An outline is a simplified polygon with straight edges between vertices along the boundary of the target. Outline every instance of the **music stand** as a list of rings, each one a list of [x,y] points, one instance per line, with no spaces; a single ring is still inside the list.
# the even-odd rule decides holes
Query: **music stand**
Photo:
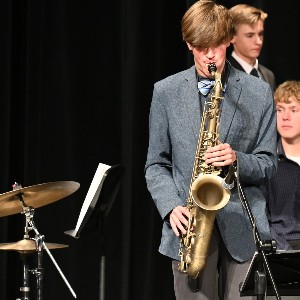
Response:
[[[253,257],[258,259],[252,259],[251,264],[253,268],[254,263],[252,262],[256,261],[256,269],[253,273],[254,273],[254,279],[255,287],[252,295],[256,295],[258,300],[264,299],[264,296],[267,290],[267,278],[269,278],[275,293],[277,300],[281,300],[270,266],[266,256],[266,254],[276,253],[276,240],[271,240],[263,241],[260,236],[259,232],[256,226],[256,222],[248,201],[240,181],[239,176],[239,163],[237,159],[237,163],[233,164],[229,168],[228,174],[224,180],[227,185],[229,183],[225,181],[228,175],[230,180],[235,181],[237,185],[238,194],[242,204],[249,218],[249,220],[253,229],[253,235],[257,251]],[[240,284],[240,295],[242,296],[241,290],[245,285],[246,280]],[[249,268],[247,274],[252,272],[249,272]]]
[[[100,235],[100,278],[99,299],[104,300],[105,282],[105,254],[104,231],[104,224],[105,216],[107,216],[114,202],[117,195],[125,168],[123,166],[119,165],[110,166],[100,163],[97,169],[82,207],[77,223],[76,228],[73,230],[65,231],[65,234],[69,235],[75,238],[79,238],[84,232],[89,233],[94,231],[98,231]]]
[[[270,267],[272,268],[272,272],[274,279],[276,282],[277,288],[281,295],[286,296],[296,296],[300,295],[300,251],[295,250],[289,251],[282,251],[280,250],[273,254],[266,254]],[[258,267],[258,253],[256,252],[253,257],[245,279],[244,283],[241,284],[240,292],[241,296],[250,296],[255,294],[255,271]],[[267,279],[267,296],[276,296],[271,282],[268,276]]]

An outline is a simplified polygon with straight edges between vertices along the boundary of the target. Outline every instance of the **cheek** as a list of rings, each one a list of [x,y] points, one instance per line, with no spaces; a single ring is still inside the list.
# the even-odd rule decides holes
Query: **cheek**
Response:
[[[283,119],[284,114],[283,116],[283,114],[278,114],[277,112],[277,123],[281,123]]]
[[[300,133],[300,116],[297,116],[294,121],[295,124],[297,128],[299,133]]]
[[[251,39],[244,39],[241,43],[241,48],[247,49],[248,47],[249,49],[249,45],[251,45],[252,41],[251,43]]]
[[[251,43],[251,40],[247,38],[242,38],[244,39],[240,39],[238,44],[240,48],[245,49],[247,49]]]
[[[226,49],[227,48],[223,49],[220,51],[219,51],[217,56],[218,58],[223,60],[226,56]]]

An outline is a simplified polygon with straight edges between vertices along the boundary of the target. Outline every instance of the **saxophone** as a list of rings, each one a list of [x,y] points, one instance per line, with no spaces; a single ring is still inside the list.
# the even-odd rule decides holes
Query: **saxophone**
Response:
[[[223,98],[221,95],[223,91],[221,80],[221,75],[217,70],[215,63],[208,65],[208,70],[215,77],[215,82],[210,95],[210,100],[205,102],[203,112],[198,143],[196,151],[189,192],[187,200],[187,208],[189,209],[190,215],[188,222],[187,233],[180,236],[180,244],[179,255],[181,259],[177,269],[186,274],[191,278],[196,279],[205,268],[208,253],[216,214],[218,210],[225,206],[228,202],[230,197],[230,189],[223,187],[223,179],[219,176],[221,172],[221,167],[217,167],[205,164],[205,153],[208,148],[217,145],[219,136],[220,105]]]

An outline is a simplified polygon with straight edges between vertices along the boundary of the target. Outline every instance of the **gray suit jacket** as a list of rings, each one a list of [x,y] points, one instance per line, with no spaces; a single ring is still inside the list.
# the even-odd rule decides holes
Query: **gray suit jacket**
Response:
[[[155,84],[150,112],[150,118],[149,145],[145,173],[148,188],[161,216],[164,221],[163,225],[161,243],[159,249],[161,253],[174,259],[178,259],[179,240],[175,235],[169,225],[167,218],[168,214],[178,205],[185,206],[189,188],[201,120],[197,85],[194,66],[189,69],[166,78]],[[223,102],[220,124],[220,140],[230,144],[237,154],[239,165],[240,180],[244,186],[244,190],[253,212],[262,239],[270,239],[270,234],[266,213],[265,200],[258,186],[266,179],[270,178],[276,168],[276,127],[275,108],[270,86],[263,81],[255,77],[239,71],[230,66],[230,73]],[[233,187],[229,203],[217,213],[217,220],[220,231],[225,244],[232,257],[239,261],[244,261],[250,259],[255,250],[254,240],[251,225],[239,199],[236,188]]]
[[[260,64],[258,64],[258,69],[261,75],[262,75],[262,79],[266,82],[269,83],[273,91],[275,91],[276,87],[275,75],[274,74],[272,71]],[[234,57],[230,55],[228,58],[229,61],[233,67],[241,71],[245,72],[245,70],[243,68],[237,61]]]

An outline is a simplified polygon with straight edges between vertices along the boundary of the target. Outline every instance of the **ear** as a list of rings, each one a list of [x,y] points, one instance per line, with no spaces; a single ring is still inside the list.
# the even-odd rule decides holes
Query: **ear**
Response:
[[[188,47],[188,49],[192,51],[193,49],[193,48],[187,41],[186,43]]]
[[[236,42],[236,36],[234,36],[230,42],[231,44],[235,44]]]

